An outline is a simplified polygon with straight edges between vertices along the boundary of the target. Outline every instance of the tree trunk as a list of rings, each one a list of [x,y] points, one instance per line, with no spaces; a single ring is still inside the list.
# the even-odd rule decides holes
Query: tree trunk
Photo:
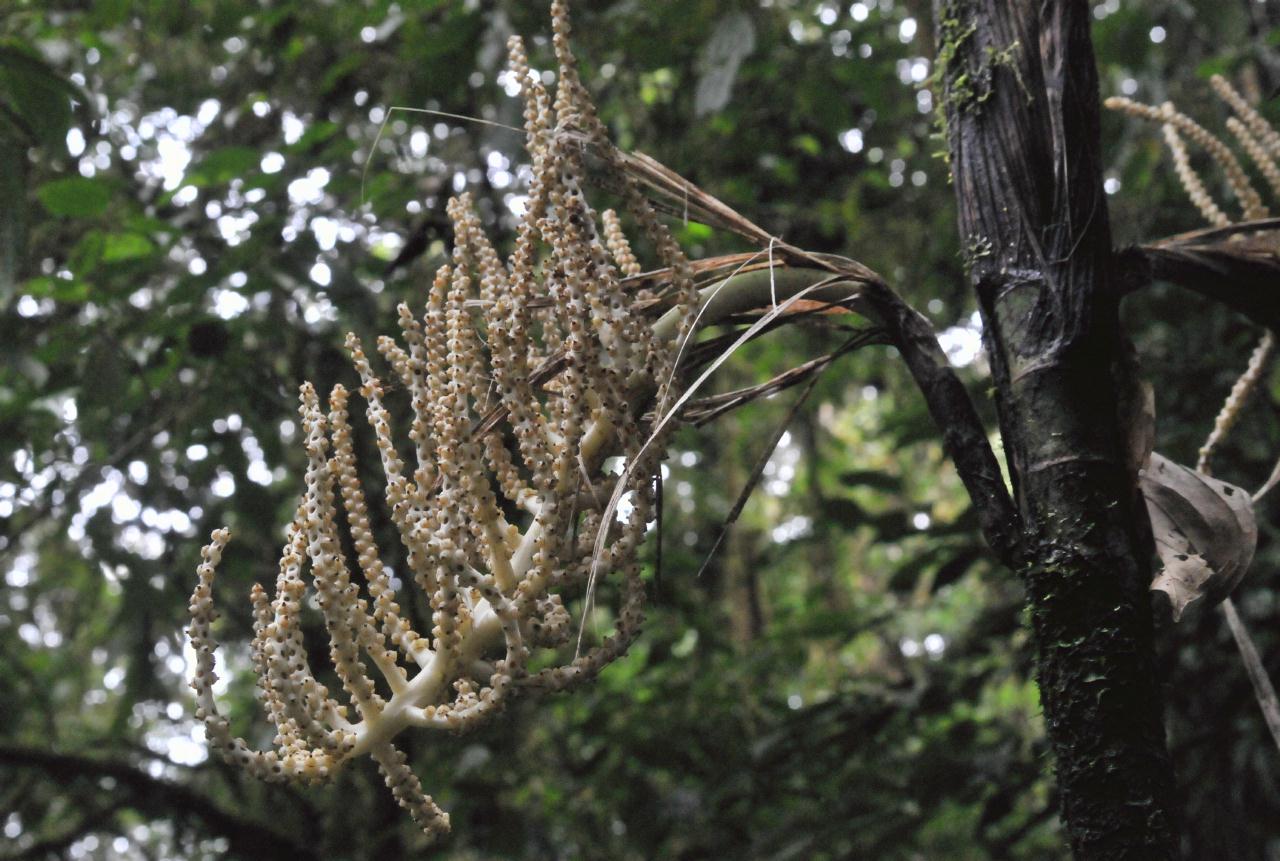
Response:
[[[1123,400],[1133,372],[1118,318],[1117,273],[1100,170],[1097,80],[1086,0],[936,0],[937,74],[943,82],[946,138],[958,201],[961,242],[983,319],[1003,440],[1023,531],[1019,554],[1034,626],[1039,687],[1060,788],[1062,822],[1076,857],[1090,859],[1173,858],[1177,852],[1172,810],[1174,780],[1163,729],[1161,692],[1154,666],[1149,588],[1151,552],[1146,513],[1127,452]]]

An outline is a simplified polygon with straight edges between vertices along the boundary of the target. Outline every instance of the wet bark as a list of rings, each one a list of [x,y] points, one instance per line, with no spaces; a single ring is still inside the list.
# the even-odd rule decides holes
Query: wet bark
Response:
[[[1155,673],[1149,598],[1150,557],[1146,515],[1126,451],[1122,399],[1132,372],[1118,316],[1121,269],[1113,253],[1100,168],[1097,83],[1086,0],[937,0],[938,73],[944,85],[945,129],[966,261],[982,315],[1001,428],[1022,532],[1020,562],[1033,622],[1039,687],[1060,788],[1062,824],[1077,858],[1086,859],[1172,858],[1177,851],[1172,812],[1174,780],[1165,740],[1160,685]]]

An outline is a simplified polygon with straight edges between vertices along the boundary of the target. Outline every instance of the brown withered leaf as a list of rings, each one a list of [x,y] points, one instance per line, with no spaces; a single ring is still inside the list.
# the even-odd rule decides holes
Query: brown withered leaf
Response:
[[[1150,585],[1152,590],[1165,592],[1170,601],[1174,620],[1178,620],[1189,604],[1203,597],[1209,606],[1219,603],[1232,592],[1249,567],[1256,546],[1257,529],[1250,495],[1243,489],[1187,468],[1153,452],[1140,480],[1148,510],[1157,551],[1164,566]]]

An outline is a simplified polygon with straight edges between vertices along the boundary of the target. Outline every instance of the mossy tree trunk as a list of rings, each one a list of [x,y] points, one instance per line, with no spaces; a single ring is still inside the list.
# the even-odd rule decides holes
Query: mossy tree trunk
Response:
[[[1015,564],[1024,575],[1034,628],[1039,686],[1060,789],[1062,823],[1078,859],[1171,858],[1177,853],[1173,813],[1174,780],[1163,727],[1161,690],[1154,667],[1149,587],[1151,553],[1146,515],[1127,451],[1123,402],[1132,372],[1118,316],[1117,272],[1100,169],[1098,88],[1086,0],[937,0],[938,73],[944,85],[946,141],[959,207],[961,240],[984,322],[1001,429],[1022,530]]]

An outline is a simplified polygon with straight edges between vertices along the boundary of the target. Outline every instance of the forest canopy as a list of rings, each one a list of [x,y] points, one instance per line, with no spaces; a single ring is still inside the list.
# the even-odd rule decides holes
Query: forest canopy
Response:
[[[476,0],[312,4],[229,0],[220,4],[19,2],[0,22],[0,432],[0,858],[377,858],[770,858],[1065,858],[1020,581],[984,545],[975,513],[907,370],[888,347],[869,347],[836,360],[792,415],[799,388],[766,397],[673,438],[663,471],[663,517],[641,554],[650,615],[640,640],[589,688],[516,702],[482,728],[462,736],[406,737],[405,752],[455,824],[452,837],[428,850],[368,762],[353,763],[321,789],[259,784],[210,756],[187,685],[195,657],[183,632],[201,546],[217,526],[235,531],[219,572],[223,679],[215,691],[236,733],[270,743],[249,669],[249,585],[271,578],[307,466],[295,398],[300,383],[360,385],[342,344],[348,330],[370,342],[393,327],[398,302],[421,302],[453,246],[448,197],[468,191],[486,231],[508,251],[529,192],[518,85],[506,70],[506,39],[520,33],[548,85],[555,76],[545,4]],[[576,5],[574,48],[602,120],[620,148],[648,153],[798,248],[853,257],[876,270],[928,317],[990,430],[997,424],[945,154],[931,7],[915,0],[616,3]],[[1156,638],[1186,857],[1279,857],[1280,763],[1221,614],[1192,607],[1177,626],[1158,615]],[[1263,115],[1280,121],[1280,12],[1268,3],[1092,3],[1101,95],[1176,105],[1217,132],[1230,114],[1208,83],[1218,73],[1259,96]],[[1127,299],[1122,313],[1155,396],[1159,451],[1189,465],[1254,348],[1259,330],[1235,312],[1159,282]],[[1156,126],[1103,115],[1104,182],[1117,247],[1200,228]],[[716,392],[750,387],[838,348],[848,334],[821,316],[743,347],[713,378]],[[1280,451],[1280,375],[1270,369],[1215,459],[1215,475],[1252,489]],[[1234,599],[1273,677],[1280,675],[1274,496],[1259,506],[1257,558]],[[674,213],[667,224],[691,259],[746,250],[739,238]],[[757,489],[731,528],[723,524],[762,462]],[[1211,191],[1226,200],[1226,180],[1196,154]],[[317,619],[314,661],[325,664],[328,643]]]

